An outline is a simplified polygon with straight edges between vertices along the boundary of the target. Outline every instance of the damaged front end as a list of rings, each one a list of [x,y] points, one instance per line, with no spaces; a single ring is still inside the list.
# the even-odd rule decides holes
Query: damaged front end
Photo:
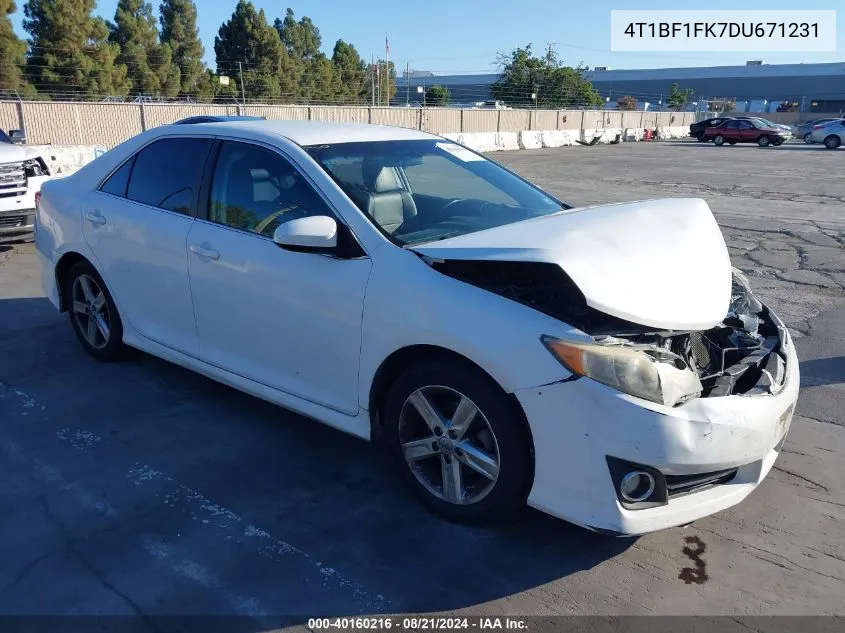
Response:
[[[583,293],[560,267],[551,263],[449,260],[426,258],[427,263],[439,272],[527,305],[573,326],[591,336],[593,340],[588,343],[568,341],[553,337],[543,337],[544,346],[576,377],[585,376],[629,394],[669,406],[677,406],[694,398],[735,395],[774,394],[784,387],[786,359],[782,346],[786,338],[785,328],[753,294],[743,273],[734,268],[730,305],[723,320],[712,328],[701,331],[660,330],[614,317],[589,306]]]
[[[731,301],[728,313],[721,323],[706,331],[682,332],[651,332],[623,337],[630,344],[649,345],[672,353],[683,359],[696,374],[701,386],[700,397],[715,397],[739,394],[776,394],[783,388],[786,371],[786,356],[781,346],[786,335],[784,328],[775,321],[767,308],[753,295],[746,276],[734,267]]]

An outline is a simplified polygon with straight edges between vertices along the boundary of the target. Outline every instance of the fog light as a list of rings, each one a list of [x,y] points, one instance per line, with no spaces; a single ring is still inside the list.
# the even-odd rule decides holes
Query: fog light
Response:
[[[643,471],[631,471],[624,475],[621,480],[619,486],[620,494],[625,501],[631,503],[636,503],[645,501],[651,496],[655,489],[655,482],[654,478],[650,473]]]

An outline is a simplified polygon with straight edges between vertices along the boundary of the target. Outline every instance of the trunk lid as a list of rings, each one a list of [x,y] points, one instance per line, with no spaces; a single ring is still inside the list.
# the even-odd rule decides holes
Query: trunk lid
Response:
[[[571,209],[550,215],[411,247],[415,252],[435,259],[452,260],[534,261],[560,265],[584,295],[588,305],[607,314],[650,327],[677,330],[706,330],[721,322],[727,314],[731,298],[732,279],[730,259],[723,236],[705,200],[672,198]]]

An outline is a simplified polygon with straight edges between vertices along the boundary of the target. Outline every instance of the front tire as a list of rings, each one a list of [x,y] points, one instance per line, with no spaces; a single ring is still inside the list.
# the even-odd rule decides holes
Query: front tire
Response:
[[[760,136],[757,140],[758,145],[761,147],[768,147],[771,143],[771,142],[768,136]]]
[[[83,348],[96,359],[107,362],[111,362],[121,359],[124,353],[122,322],[113,300],[102,279],[92,265],[85,260],[74,265],[68,275],[63,289],[64,297],[73,330]]]
[[[806,144],[813,144],[814,142],[812,138],[812,133],[808,133],[804,135],[803,139]]]
[[[717,135],[713,140],[715,145],[720,146],[721,146],[725,143],[725,139],[722,135]]]
[[[697,141],[700,142],[706,142],[707,140],[704,135],[704,133],[698,133],[696,136]]]
[[[388,445],[406,481],[425,504],[437,513],[453,521],[474,523],[498,520],[511,514],[525,505],[532,472],[532,457],[529,436],[520,411],[500,387],[487,376],[472,366],[454,361],[430,360],[410,368],[400,375],[389,391],[383,410]]]
[[[838,148],[841,144],[841,138],[837,135],[830,135],[824,139],[824,144],[827,149],[834,149]]]

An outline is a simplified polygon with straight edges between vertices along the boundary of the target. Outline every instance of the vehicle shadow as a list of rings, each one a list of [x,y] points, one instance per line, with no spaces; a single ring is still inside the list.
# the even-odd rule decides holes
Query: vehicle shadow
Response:
[[[753,149],[771,151],[808,151],[827,150],[824,146],[820,144],[790,143],[785,143],[779,146],[774,146],[760,147],[753,143],[739,143],[732,145],[726,143],[722,146],[717,146],[711,142],[707,143],[690,142],[688,143],[678,143],[678,145],[687,148],[697,148],[717,150],[722,150],[729,149],[733,147],[747,147]]]
[[[802,387],[811,387],[824,385],[845,384],[845,356],[825,358],[803,361],[800,364],[801,379]]]
[[[57,432],[69,424],[85,426],[84,431],[102,439],[86,455],[60,445],[53,456],[39,453],[59,473],[82,472],[73,483],[121,512],[119,531],[104,532],[97,516],[76,525],[92,552],[120,538],[120,547],[133,552],[133,579],[160,577],[160,562],[138,549],[144,533],[181,534],[197,563],[223,579],[229,595],[250,595],[260,577],[264,611],[301,624],[314,612],[303,606],[318,604],[321,616],[350,615],[350,593],[379,597],[365,604],[365,612],[406,613],[439,612],[471,607],[531,590],[599,565],[630,548],[636,539],[616,539],[598,535],[529,509],[499,525],[485,527],[451,524],[430,513],[410,494],[381,445],[371,445],[149,355],[135,351],[121,364],[98,363],[83,353],[67,325],[46,299],[0,299],[5,337],[0,337],[0,383],[18,385],[47,412],[37,426],[26,425],[14,439],[20,446],[55,446]],[[126,472],[144,463],[172,478],[173,486],[188,487],[240,521],[296,548],[297,553],[278,564],[243,545],[234,550],[231,541],[199,536],[183,510],[167,509],[156,496],[126,479]],[[352,590],[331,592],[319,584],[304,584],[296,561],[343,574]],[[103,576],[118,579],[125,575],[122,558],[102,558]],[[184,597],[186,610],[192,608],[192,592],[213,590],[192,585]],[[146,614],[161,615],[160,607],[146,595]],[[120,590],[140,603],[144,595],[132,596],[135,580]],[[74,578],[55,577],[56,585],[74,586]],[[231,630],[257,630],[247,623]],[[11,527],[0,526],[0,540]],[[0,506],[7,503],[0,489]],[[33,526],[32,534],[47,533]]]

